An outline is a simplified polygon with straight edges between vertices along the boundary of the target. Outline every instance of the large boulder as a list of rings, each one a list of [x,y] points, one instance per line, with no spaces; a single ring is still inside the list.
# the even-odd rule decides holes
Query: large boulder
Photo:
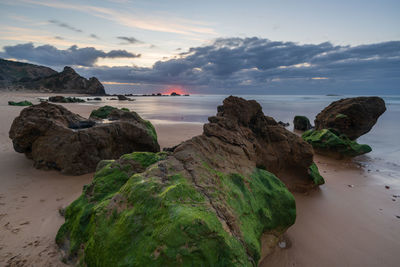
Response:
[[[62,106],[45,102],[24,109],[12,124],[9,135],[13,142],[14,148],[17,152],[24,153],[29,158],[33,159],[36,168],[55,169],[67,174],[78,175],[94,171],[98,162],[104,159],[115,159],[124,154],[136,151],[143,151],[158,152],[159,148],[156,135],[151,123],[140,118],[136,113],[119,110],[121,114],[113,121],[109,123],[96,122],[84,118],[67,110]]]
[[[204,125],[203,134],[186,141],[166,152],[156,153],[136,152],[124,155],[118,160],[101,161],[91,184],[84,187],[83,194],[65,210],[65,223],[58,231],[56,243],[68,253],[64,260],[88,266],[255,266],[269,252],[289,226],[294,223],[296,215],[294,198],[280,179],[291,185],[314,185],[324,183],[313,160],[312,147],[262,113],[261,107],[257,102],[229,96],[218,109],[218,115],[209,118],[210,123]],[[262,247],[260,240],[262,236],[268,240],[267,246]]]
[[[370,131],[377,121],[377,120],[386,110],[385,103],[383,99],[379,97],[355,97],[353,98],[349,98],[343,99],[333,102],[316,116],[315,125],[316,130],[329,129],[333,129],[341,134],[345,135],[353,141],[362,135]]]

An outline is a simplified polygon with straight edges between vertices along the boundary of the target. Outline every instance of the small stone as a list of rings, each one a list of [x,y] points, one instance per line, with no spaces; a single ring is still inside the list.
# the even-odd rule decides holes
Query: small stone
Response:
[[[348,187],[353,188],[354,186],[355,185],[350,185],[349,183]]]
[[[286,248],[286,242],[284,241],[282,241],[278,243],[278,246],[283,249],[284,248]]]
[[[391,187],[386,185],[385,188],[387,189],[391,189],[389,188]]]

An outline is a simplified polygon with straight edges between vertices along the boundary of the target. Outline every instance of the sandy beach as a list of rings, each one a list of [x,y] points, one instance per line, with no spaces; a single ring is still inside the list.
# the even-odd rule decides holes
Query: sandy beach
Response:
[[[316,155],[315,161],[326,181],[325,185],[305,195],[296,193],[297,216],[296,223],[286,232],[287,247],[283,249],[276,249],[274,253],[262,261],[260,266],[398,266],[400,261],[400,216],[400,192],[400,187],[392,184],[388,187],[380,177],[381,173],[374,169],[369,171],[364,167],[351,161],[340,161]],[[0,93],[0,121],[2,126],[0,132],[0,266],[66,266],[60,261],[61,255],[54,241],[57,231],[64,219],[59,213],[59,209],[65,207],[80,195],[83,185],[89,183],[93,174],[78,176],[65,176],[56,171],[44,171],[33,168],[33,163],[22,154],[15,152],[8,134],[12,121],[24,107],[7,106],[7,101],[30,100],[34,103],[38,103],[36,97],[49,95],[13,93]],[[170,147],[202,132],[202,124],[179,123],[155,124],[161,148]],[[95,106],[75,104],[64,104],[71,111],[87,117]]]

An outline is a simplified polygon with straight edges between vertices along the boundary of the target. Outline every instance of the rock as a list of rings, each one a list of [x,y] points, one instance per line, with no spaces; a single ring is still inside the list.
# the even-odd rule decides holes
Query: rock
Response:
[[[294,129],[302,131],[305,131],[311,129],[312,127],[309,120],[306,116],[295,116],[293,122],[294,125]]]
[[[73,97],[56,96],[52,96],[47,99],[51,102],[58,103],[82,103],[86,101],[84,100],[79,98]]]
[[[278,124],[284,127],[286,127],[290,126],[290,123],[287,123],[280,121],[279,120]]]
[[[275,120],[264,115],[258,102],[230,96],[218,110],[218,115],[209,118],[209,123],[204,125],[204,133],[182,143],[169,152],[152,153],[136,152],[124,155],[118,161],[100,161],[92,183],[84,188],[83,194],[65,210],[65,223],[57,234],[56,243],[67,251],[69,258],[87,266],[93,266],[100,262],[105,266],[219,266],[256,266],[261,259],[260,237],[267,232],[279,237],[294,223],[296,215],[294,199],[283,182],[294,188],[298,186],[309,188],[323,182],[313,161],[312,147],[299,137],[277,124]],[[123,115],[120,110],[110,110],[116,116]],[[275,246],[281,239],[275,238]]]
[[[286,242],[284,241],[282,241],[278,243],[278,245],[281,249],[286,248]]]
[[[126,96],[122,95],[117,95],[118,99],[118,100],[123,101],[129,100],[128,99]]]
[[[25,63],[0,59],[0,77],[1,75],[0,84],[0,89],[18,89],[18,83],[31,80],[38,79],[52,75],[57,73],[57,72],[48,67],[40,66],[32,64]]]
[[[16,102],[12,101],[8,101],[8,105],[15,106],[32,106],[33,104],[29,101],[23,100],[25,101]]]
[[[158,152],[159,148],[155,131],[151,123],[142,119],[135,113],[117,110],[113,113],[115,120],[110,123],[94,122],[71,112],[59,105],[44,102],[24,109],[19,116],[14,120],[10,130],[9,135],[13,142],[15,151],[25,154],[28,158],[33,159],[35,168],[55,169],[67,174],[78,175],[94,171],[98,162],[104,159],[115,159],[124,154],[134,151],[145,151]]]
[[[377,121],[380,115],[384,113],[386,109],[384,100],[379,97],[356,97],[354,98],[346,98],[333,102],[316,116],[315,125],[316,130],[329,129],[333,129],[340,133],[345,135],[353,141],[362,135],[370,131]]]
[[[332,156],[345,157],[352,157],[368,153],[372,150],[370,146],[363,144],[359,144],[356,142],[351,140],[344,135],[341,135],[333,130],[324,129],[322,130],[310,130],[303,133],[302,138],[307,142],[312,145],[315,151],[319,153]]]
[[[102,101],[102,98],[98,97],[94,97],[96,98],[93,98],[93,100],[100,101]]]
[[[71,93],[97,95],[105,95],[105,91],[103,85],[94,77],[87,79],[79,75],[70,67],[66,66],[62,72],[57,72],[49,68],[25,63],[8,61],[0,59],[0,75],[6,77],[0,84],[0,89],[15,90],[31,90],[44,92],[65,93]]]

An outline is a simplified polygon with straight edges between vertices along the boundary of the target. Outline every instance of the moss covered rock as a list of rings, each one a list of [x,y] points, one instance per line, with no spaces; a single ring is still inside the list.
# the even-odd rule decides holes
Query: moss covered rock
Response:
[[[68,261],[77,260],[83,265],[94,266],[256,266],[259,260],[261,251],[260,238],[264,232],[273,231],[280,234],[294,223],[296,215],[294,198],[280,180],[265,170],[255,169],[248,175],[233,173],[225,173],[211,169],[206,163],[202,165],[201,176],[214,178],[218,183],[209,183],[207,187],[201,187],[194,182],[190,174],[181,163],[173,159],[165,159],[167,154],[143,153],[125,154],[119,161],[109,162],[101,169],[97,171],[92,183],[84,188],[84,193],[65,210],[66,223],[59,230],[56,242],[67,250],[69,256]],[[144,173],[135,173],[137,165],[145,166],[153,162]]]
[[[112,111],[117,109],[117,108],[110,106],[106,105],[108,106],[104,106],[92,111],[90,115],[90,117],[100,118],[101,119],[105,119],[109,116]]]
[[[311,124],[309,120],[306,116],[295,116],[293,121],[294,127],[294,129],[302,131],[304,131],[308,130],[312,128]]]
[[[314,150],[318,152],[332,154],[338,154],[342,156],[347,156],[352,157],[364,154],[372,151],[371,147],[367,145],[363,144],[359,144],[356,142],[351,140],[346,136],[335,131],[331,129],[324,129],[320,130],[310,130],[302,134],[302,138],[313,146]]]
[[[15,106],[30,106],[34,105],[29,101],[26,101],[27,100],[23,101],[17,102],[12,101],[8,101],[8,105]]]
[[[126,108],[122,108],[120,109],[110,106],[104,106],[92,111],[90,115],[90,119],[96,120],[107,119],[112,121],[121,120],[134,120],[144,125],[145,125],[149,135],[152,137],[155,142],[157,142],[157,136],[156,131],[154,127],[150,121],[142,119],[137,113]]]

